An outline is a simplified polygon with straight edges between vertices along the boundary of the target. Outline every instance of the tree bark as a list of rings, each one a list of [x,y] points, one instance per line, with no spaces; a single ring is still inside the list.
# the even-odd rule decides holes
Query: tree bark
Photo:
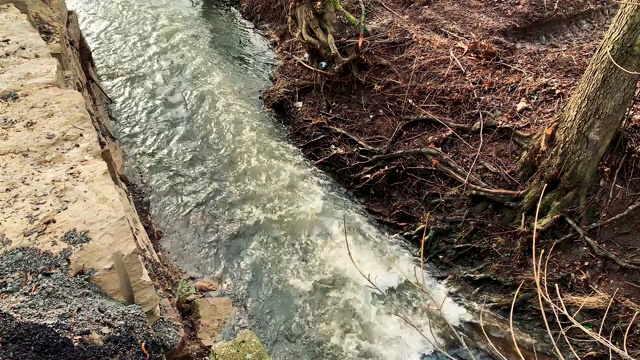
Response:
[[[593,183],[600,162],[622,124],[636,91],[640,68],[640,6],[622,3],[609,29],[587,68],[577,88],[566,105],[544,132],[537,137],[532,146],[523,157],[524,162],[537,168],[528,192],[523,201],[523,209],[528,212],[537,205],[543,187],[547,183],[547,189],[541,205],[541,213],[547,215],[539,224],[543,228],[567,208],[583,201],[588,187]]]

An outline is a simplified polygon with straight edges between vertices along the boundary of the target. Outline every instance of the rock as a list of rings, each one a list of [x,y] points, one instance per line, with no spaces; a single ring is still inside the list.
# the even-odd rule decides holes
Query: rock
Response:
[[[234,311],[231,300],[230,298],[222,297],[220,298],[202,298],[198,299],[192,303],[192,310],[199,315],[199,318],[197,326],[197,338],[204,346],[211,346],[215,343],[219,336],[219,334],[226,321],[230,318]]]
[[[221,291],[208,291],[210,292],[205,292],[204,295],[205,298],[211,298],[220,297],[223,295]]]
[[[255,333],[249,330],[244,330],[232,341],[221,343],[212,348],[212,358],[218,360],[238,360],[242,359],[261,360],[270,360],[271,358],[266,351]]]
[[[188,350],[187,338],[184,329],[180,327],[174,327],[174,330],[169,332],[161,330],[166,326],[167,321],[177,324],[181,324],[181,318],[174,307],[173,307],[168,299],[162,298],[160,305],[166,319],[160,319],[154,326],[155,333],[160,333],[160,339],[165,338],[163,346],[166,350],[166,355],[167,359],[180,359],[186,357]],[[170,338],[176,339],[171,342],[166,340],[172,339]],[[162,337],[163,333],[168,333],[170,336],[164,335]],[[171,333],[175,334],[172,337]]]
[[[218,290],[220,286],[217,282],[213,280],[208,278],[204,278],[196,282],[194,286],[197,291],[199,292],[203,292],[214,291]]]
[[[123,254],[137,304],[143,307],[151,323],[159,317],[158,296],[143,259],[151,259],[148,264],[154,265],[158,258],[128,196],[127,189],[118,176],[121,162],[115,142],[106,135],[110,126],[105,99],[95,83],[90,57],[80,55],[79,45],[84,43],[75,15],[70,15],[62,1],[0,1],[0,39],[10,38],[10,43],[0,42],[0,54],[9,53],[2,60],[0,75],[0,112],[13,126],[4,128],[0,145],[0,181],[12,192],[0,191],[0,204],[13,204],[0,207],[0,218],[12,220],[0,223],[0,235],[13,240],[10,247],[1,248],[0,254],[18,247],[34,247],[57,254],[70,245],[75,245],[71,258],[73,275],[95,269],[92,279],[107,295],[123,301],[119,277],[112,265],[112,254],[117,251]],[[38,222],[31,211],[35,206],[43,211]],[[66,72],[76,79],[71,85],[64,81]],[[106,158],[104,151],[108,151],[111,156]]]
[[[526,99],[527,98],[522,98],[518,104],[516,106],[516,111],[519,112],[519,113],[524,111],[525,110],[530,108],[530,105]]]

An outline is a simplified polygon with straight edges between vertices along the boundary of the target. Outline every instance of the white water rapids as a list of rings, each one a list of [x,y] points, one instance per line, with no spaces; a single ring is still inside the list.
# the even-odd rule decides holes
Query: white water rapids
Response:
[[[286,139],[284,128],[260,107],[259,93],[267,87],[277,59],[266,40],[232,7],[217,1],[159,0],[68,0],[69,7],[78,12],[83,31],[91,47],[106,91],[113,97],[114,129],[128,157],[128,168],[133,177],[141,176],[152,187],[151,202],[155,219],[165,233],[165,246],[182,267],[197,274],[222,277],[227,295],[232,297],[248,323],[261,338],[274,359],[436,359],[431,342],[436,337],[450,345],[452,339],[445,321],[454,326],[471,318],[467,310],[447,295],[447,288],[425,273],[427,294],[420,291],[407,279],[422,278],[413,253],[370,219],[330,179],[311,165]],[[386,294],[382,296],[372,289],[350,260],[345,243],[343,216],[346,220],[348,239],[356,263]],[[442,306],[442,316],[434,316],[429,308]],[[409,319],[419,331],[401,318]]]

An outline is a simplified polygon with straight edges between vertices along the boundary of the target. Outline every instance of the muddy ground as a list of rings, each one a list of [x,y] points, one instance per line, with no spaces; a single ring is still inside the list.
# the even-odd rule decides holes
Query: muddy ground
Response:
[[[508,316],[515,291],[522,282],[514,315],[544,334],[532,271],[532,213],[522,221],[515,204],[507,204],[476,196],[464,184],[468,179],[495,189],[522,190],[529,180],[520,176],[516,165],[523,151],[522,135],[543,131],[545,125],[565,105],[616,10],[614,2],[578,0],[558,2],[538,0],[472,1],[459,2],[443,1],[377,0],[365,1],[367,31],[362,47],[358,48],[358,31],[341,16],[336,39],[340,52],[354,54],[356,59],[336,74],[332,61],[288,32],[289,2],[284,0],[242,0],[242,12],[269,35],[283,62],[273,77],[274,85],[262,95],[266,106],[276,112],[289,126],[291,138],[309,158],[351,191],[377,220],[419,245],[425,237],[425,257],[450,277],[461,281],[476,300]],[[618,138],[600,166],[599,181],[591,188],[587,206],[573,209],[566,214],[584,227],[597,246],[598,253],[561,218],[554,228],[539,235],[537,249],[552,253],[547,265],[548,285],[557,284],[572,313],[580,309],[575,318],[588,329],[610,335],[613,342],[621,345],[626,331],[629,352],[640,354],[640,328],[628,325],[640,307],[640,274],[638,270],[640,210],[625,211],[640,200],[640,114],[635,104]],[[581,358],[609,358],[608,351],[574,329],[568,329]],[[447,156],[435,162],[412,150],[423,148],[439,149]],[[438,162],[453,162],[467,175],[462,178],[442,171]],[[358,18],[361,14],[359,0],[343,0],[343,6]],[[553,313],[547,312],[555,337],[560,335]],[[603,255],[601,249],[622,259]],[[571,325],[562,317],[563,328]]]

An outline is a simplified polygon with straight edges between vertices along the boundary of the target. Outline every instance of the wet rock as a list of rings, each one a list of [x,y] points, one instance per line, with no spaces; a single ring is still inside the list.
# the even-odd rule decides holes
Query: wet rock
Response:
[[[271,358],[266,351],[255,333],[249,330],[244,330],[232,341],[221,343],[212,348],[212,358],[219,360],[237,360],[241,359],[262,360],[270,360]]]
[[[234,310],[230,298],[220,297],[222,298],[202,298],[198,299],[192,303],[191,307],[194,313],[198,314],[199,318],[197,326],[197,338],[204,346],[212,346],[216,341],[226,321],[232,316]]]
[[[219,283],[213,280],[208,278],[205,278],[198,281],[194,284],[195,289],[199,292],[204,292],[215,291],[219,289],[220,287]]]

